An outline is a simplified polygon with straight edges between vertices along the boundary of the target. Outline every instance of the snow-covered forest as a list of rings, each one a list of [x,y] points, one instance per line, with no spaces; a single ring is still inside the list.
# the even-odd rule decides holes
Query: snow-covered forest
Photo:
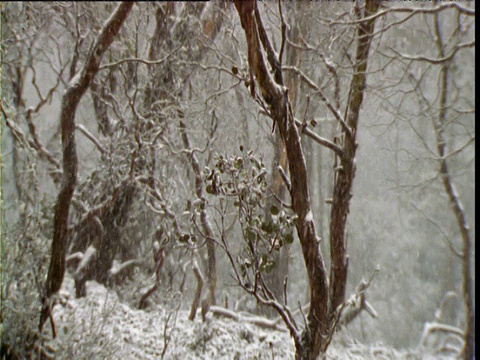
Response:
[[[475,341],[475,152],[475,2],[298,1],[214,0],[207,2],[5,2],[1,4],[2,179],[1,309],[2,359],[475,359]]]

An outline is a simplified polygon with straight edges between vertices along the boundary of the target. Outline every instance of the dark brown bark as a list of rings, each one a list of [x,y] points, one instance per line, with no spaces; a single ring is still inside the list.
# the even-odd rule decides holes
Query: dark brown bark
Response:
[[[331,304],[330,311],[331,315],[344,303],[347,280],[348,263],[345,238],[345,229],[350,203],[352,186],[355,175],[355,165],[354,161],[357,147],[356,140],[357,127],[365,90],[367,63],[370,46],[375,25],[375,19],[371,19],[359,24],[357,32],[358,44],[356,54],[356,63],[354,69],[354,74],[351,82],[349,99],[346,114],[346,121],[349,131],[343,130],[343,155],[340,159],[340,168],[337,173],[334,188],[331,212],[330,233],[330,250],[331,254],[330,287]],[[380,2],[371,0],[366,2],[364,17],[368,17],[376,12],[380,6]]]
[[[299,134],[294,122],[293,115],[287,92],[283,92],[279,84],[275,83],[265,62],[261,49],[254,18],[255,1],[236,1],[235,4],[245,31],[248,50],[248,60],[251,72],[255,77],[263,99],[271,108],[271,115],[279,130],[285,144],[291,179],[291,189],[290,193],[293,210],[298,217],[297,232],[300,241],[309,279],[311,305],[308,317],[308,323],[301,339],[295,338],[298,359],[315,359],[322,350],[323,338],[328,332],[327,312],[328,306],[328,282],[326,268],[317,241],[317,237],[311,209],[308,188],[306,163],[304,157]],[[255,88],[252,83],[251,88],[252,96],[256,97]]]
[[[326,351],[333,326],[336,322],[335,311],[344,302],[347,271],[347,264],[345,242],[345,225],[351,196],[350,192],[355,172],[354,161],[356,147],[355,136],[361,106],[364,94],[368,54],[375,22],[375,18],[359,24],[355,72],[352,81],[346,121],[343,125],[345,139],[343,144],[342,169],[338,175],[335,186],[331,217],[331,251],[332,263],[330,292],[327,273],[319,245],[312,214],[308,186],[306,164],[288,93],[284,91],[279,77],[272,78],[271,73],[276,73],[277,62],[268,57],[268,46],[255,17],[256,1],[235,1],[235,6],[239,15],[246,36],[248,59],[252,81],[250,89],[253,98],[262,98],[270,110],[270,116],[276,125],[285,144],[291,180],[290,194],[293,210],[298,217],[297,232],[301,245],[310,285],[310,307],[307,319],[307,325],[301,337],[295,335],[296,358],[313,360]],[[365,17],[377,11],[380,3],[372,0],[366,1]],[[267,58],[272,69],[268,68],[261,46],[267,51]],[[253,75],[261,93],[257,94],[253,81]]]
[[[93,46],[91,51],[88,55],[83,67],[70,81],[62,99],[60,121],[62,133],[63,167],[63,176],[62,185],[55,208],[53,237],[51,251],[51,258],[42,301],[43,305],[41,313],[39,327],[40,331],[50,314],[52,306],[51,298],[61,287],[65,273],[68,227],[68,220],[71,201],[76,184],[78,159],[77,159],[75,139],[75,119],[76,109],[83,95],[87,89],[96,73],[103,55],[115,38],[133,6],[133,3],[120,3],[112,15],[103,27]]]

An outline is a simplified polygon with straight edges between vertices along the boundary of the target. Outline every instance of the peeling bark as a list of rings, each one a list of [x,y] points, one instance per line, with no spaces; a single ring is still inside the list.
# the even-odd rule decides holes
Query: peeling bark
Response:
[[[236,1],[235,4],[245,31],[248,49],[248,59],[251,71],[255,76],[263,99],[271,108],[272,119],[277,125],[281,136],[285,144],[291,179],[291,197],[293,210],[298,217],[297,230],[300,241],[309,279],[311,304],[308,316],[308,324],[301,338],[295,337],[298,359],[315,359],[322,350],[323,338],[328,332],[327,312],[328,306],[328,284],[327,273],[321,252],[317,242],[317,238],[311,210],[308,188],[306,164],[297,128],[294,123],[293,115],[287,92],[281,90],[280,84],[275,83],[266,64],[261,50],[253,13],[256,5],[256,1]],[[251,90],[252,96],[256,96],[253,84]]]
[[[287,188],[280,172],[277,167],[287,170],[288,164],[285,143],[277,129],[274,134],[275,139],[274,146],[274,158],[272,166],[272,176],[270,184],[270,191],[278,199],[286,201]],[[277,299],[285,303],[284,294],[284,282],[285,278],[288,274],[289,262],[289,244],[284,244],[279,251],[274,253],[273,261],[277,264],[275,268],[270,274],[265,274],[265,280],[267,285]],[[260,38],[263,46],[267,48],[267,59],[273,66],[275,70],[274,78],[277,83],[283,85],[285,80],[285,84],[289,90],[289,99],[292,104],[296,104],[297,100],[298,88],[295,77],[287,73],[285,77],[281,71],[281,65],[274,52],[269,46],[268,38],[263,26],[259,26]],[[288,44],[286,46],[286,60],[287,64],[294,66],[298,65],[300,57],[300,50]],[[286,35],[293,41],[298,41],[299,28],[294,24]],[[270,203],[267,204],[265,214],[269,222],[271,215],[269,210],[274,203],[279,203],[273,196],[269,198]],[[261,18],[257,7],[255,14],[255,19],[260,24]],[[274,315],[274,314],[267,310],[267,314]],[[294,14],[291,19],[295,18]],[[295,4],[291,7],[295,8]]]
[[[345,139],[343,145],[342,169],[337,177],[335,185],[331,216],[331,282],[330,287],[323,257],[321,252],[311,209],[306,164],[299,133],[296,126],[288,91],[280,81],[281,77],[270,75],[277,73],[278,62],[271,58],[268,41],[262,32],[259,20],[255,18],[256,8],[256,0],[244,1],[236,0],[235,4],[246,38],[251,81],[250,90],[253,98],[264,101],[269,110],[269,114],[278,128],[285,145],[291,180],[290,194],[292,201],[292,209],[298,217],[297,230],[307,271],[310,288],[310,305],[306,328],[301,335],[294,334],[296,349],[296,359],[305,359],[312,360],[325,353],[338,316],[337,308],[344,303],[347,271],[347,262],[345,242],[345,225],[349,209],[350,193],[355,171],[354,160],[356,147],[355,138],[361,104],[364,96],[368,55],[375,22],[375,17],[360,23],[357,34],[358,38],[355,72],[352,80],[346,122],[342,122]],[[363,17],[367,17],[378,10],[380,3],[373,0],[367,0]],[[261,94],[256,93],[253,76]],[[264,56],[262,47],[267,52],[268,66]]]

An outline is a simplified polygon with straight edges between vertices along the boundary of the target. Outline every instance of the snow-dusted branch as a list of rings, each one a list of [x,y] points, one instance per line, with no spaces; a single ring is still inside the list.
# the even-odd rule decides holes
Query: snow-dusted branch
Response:
[[[406,21],[416,15],[425,14],[437,14],[442,11],[450,9],[456,9],[460,13],[467,16],[475,16],[475,9],[466,7],[459,2],[450,2],[446,3],[441,3],[433,7],[428,8],[426,7],[417,7],[413,6],[405,7],[391,7],[381,11],[379,11],[374,14],[361,19],[354,20],[348,21],[341,21],[335,20],[321,19],[331,24],[342,25],[351,25],[360,24],[364,21],[368,22],[384,16],[390,13],[406,13],[407,15],[402,22]],[[383,6],[384,8],[387,6]]]
[[[469,48],[475,48],[475,41],[471,41],[473,42],[468,42],[464,43],[456,44],[454,48],[450,53],[439,58],[432,58],[424,56],[414,56],[403,54],[390,47],[390,50],[396,54],[399,58],[412,61],[417,61],[426,62],[434,65],[438,65],[452,60],[459,50]]]
[[[98,149],[101,153],[105,153],[106,151],[99,141],[86,127],[81,124],[76,124],[76,128],[82,132],[88,139],[92,141],[92,142]]]
[[[282,319],[279,317],[274,320],[267,319],[265,318],[243,313],[238,313],[234,311],[218,306],[213,306],[209,309],[213,316],[219,317],[223,317],[231,319],[240,323],[243,322],[250,323],[262,328],[274,330],[284,332],[286,331],[285,327],[281,324]]]
[[[299,69],[294,66],[283,66],[282,69],[288,71],[292,71],[299,76],[302,81],[316,93],[325,104],[327,108],[328,108],[335,118],[340,124],[342,128],[349,137],[351,137],[351,130],[343,117],[340,113],[328,98],[324,95],[322,91],[310,78]]]
[[[116,67],[125,63],[136,62],[134,63],[139,63],[147,65],[157,65],[165,63],[171,57],[184,45],[181,45],[161,59],[155,60],[148,60],[141,58],[128,58],[106,64],[99,67],[99,70],[102,70],[114,67]]]
[[[334,152],[341,158],[343,158],[344,153],[342,148],[329,140],[320,136],[308,128],[307,124],[303,123],[298,119],[295,119],[295,124],[301,129],[302,133],[306,135],[319,144],[326,147]]]
[[[32,148],[36,150],[41,159],[45,159],[56,168],[57,174],[61,171],[61,165],[47,149],[38,141],[32,140],[28,140],[26,136],[16,125],[9,117],[2,107],[2,113],[4,117],[7,127],[11,130],[13,135],[23,144],[28,144]]]

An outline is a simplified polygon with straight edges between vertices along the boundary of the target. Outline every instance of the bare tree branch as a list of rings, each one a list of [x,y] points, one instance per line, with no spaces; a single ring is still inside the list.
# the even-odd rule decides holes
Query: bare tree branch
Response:
[[[475,48],[475,41],[472,42],[456,44],[454,48],[448,55],[444,55],[439,58],[432,58],[424,56],[413,56],[402,54],[391,47],[388,48],[402,59],[413,61],[417,61],[426,62],[434,65],[438,65],[447,62],[451,61],[458,52],[459,50],[467,48]]]
[[[442,234],[442,238],[454,255],[461,259],[464,255],[457,250],[456,250],[452,242],[449,238],[445,232],[440,226],[437,221],[436,221],[429,216],[415,204],[412,202],[410,202],[410,205],[420,212],[425,219],[436,228]]]
[[[347,135],[348,137],[352,137],[351,130],[343,117],[332,103],[328,99],[323,93],[321,89],[306,75],[302,71],[295,67],[291,66],[283,66],[282,69],[288,71],[292,71],[300,77],[302,81],[308,85],[311,89],[315,91],[315,93],[319,95],[320,99],[322,100],[338,122],[339,122],[343,130]]]
[[[446,158],[446,150],[445,125],[448,121],[447,116],[450,76],[450,68],[448,63],[444,62],[440,64],[440,75],[441,87],[438,117],[433,122],[436,138],[438,154],[440,158],[440,173],[444,187],[449,199],[462,239],[463,246],[462,253],[462,272],[463,280],[462,286],[466,321],[465,342],[462,353],[464,360],[470,360],[474,358],[475,333],[475,322],[473,298],[473,279],[471,267],[471,258],[472,240],[466,214],[454,185]],[[441,58],[445,58],[445,46],[440,25],[440,19],[436,13],[434,26],[435,36],[438,53]]]
[[[101,153],[105,153],[106,151],[99,141],[86,127],[81,124],[76,124],[76,128],[82,132],[88,139],[92,141],[92,142],[98,149]]]
[[[319,144],[331,150],[335,153],[341,158],[343,157],[344,153],[342,148],[329,140],[322,137],[318,135],[314,132],[308,128],[308,126],[304,123],[297,119],[295,119],[295,124],[301,129],[302,133],[306,135]]]
[[[409,14],[403,19],[405,21],[417,15],[422,14],[436,14],[442,11],[454,8],[464,15],[471,16],[475,16],[475,9],[468,8],[462,5],[458,2],[451,2],[447,3],[442,3],[433,7],[429,8],[425,7],[391,7],[387,9],[366,17],[362,19],[353,20],[349,21],[342,21],[325,19],[321,19],[333,24],[346,25],[350,25],[359,24],[363,21],[368,22],[384,16],[390,13],[405,13]]]

